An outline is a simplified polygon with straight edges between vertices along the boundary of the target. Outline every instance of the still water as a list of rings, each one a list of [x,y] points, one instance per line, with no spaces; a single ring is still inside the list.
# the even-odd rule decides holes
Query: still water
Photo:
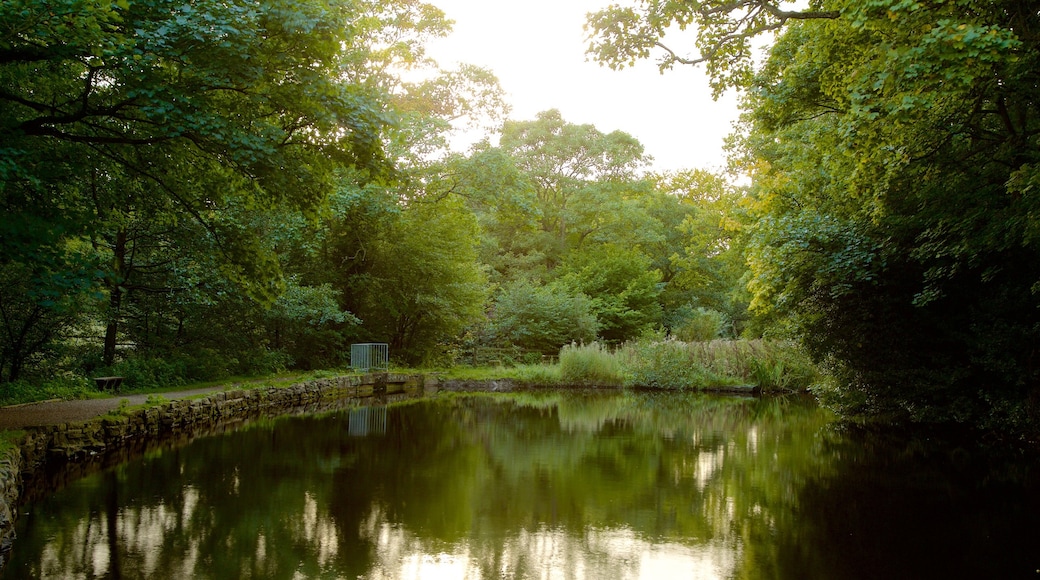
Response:
[[[322,416],[288,417],[256,423],[235,432],[160,451],[85,478],[23,509],[11,561],[3,578],[185,578],[545,579],[882,578],[1040,578],[1040,467],[1024,455],[938,438],[871,432],[839,426],[828,413],[803,400],[624,393],[539,393],[502,395],[444,395],[383,407],[359,408]]]

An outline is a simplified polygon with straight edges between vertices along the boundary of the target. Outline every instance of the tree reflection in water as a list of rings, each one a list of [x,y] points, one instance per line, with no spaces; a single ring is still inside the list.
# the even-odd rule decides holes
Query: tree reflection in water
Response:
[[[755,578],[915,576],[927,565],[946,571],[1013,572],[1040,565],[1013,532],[1038,517],[1036,475],[1021,458],[1007,463],[948,442],[839,430],[829,414],[799,399],[757,399],[667,394],[554,392],[505,395],[455,395],[325,416],[287,417],[151,455],[81,481],[25,509],[6,577],[215,578]],[[945,552],[939,542],[907,544],[907,530],[948,540],[965,534]],[[928,530],[928,517],[942,530]]]

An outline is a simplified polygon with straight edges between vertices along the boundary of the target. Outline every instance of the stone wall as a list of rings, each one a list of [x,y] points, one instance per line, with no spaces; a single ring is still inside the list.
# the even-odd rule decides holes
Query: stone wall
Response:
[[[15,537],[14,527],[19,505],[61,487],[66,483],[98,469],[117,464],[158,446],[179,446],[195,438],[225,431],[255,419],[295,413],[312,413],[369,404],[376,398],[381,402],[420,395],[436,388],[436,381],[421,375],[379,373],[361,376],[349,376],[315,380],[286,387],[275,387],[219,392],[200,399],[184,399],[130,411],[108,414],[84,423],[59,425],[29,429],[18,447],[10,449],[0,456],[0,571],[5,564]]]

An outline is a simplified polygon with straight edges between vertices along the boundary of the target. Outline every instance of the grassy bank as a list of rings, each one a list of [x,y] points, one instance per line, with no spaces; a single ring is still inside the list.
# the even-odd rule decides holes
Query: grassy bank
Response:
[[[459,367],[443,370],[442,377],[475,380],[498,379],[512,379],[522,383],[552,386],[644,387],[677,390],[704,390],[740,386],[755,386],[766,392],[805,390],[822,379],[821,374],[805,353],[792,342],[752,340],[693,342],[667,341],[629,343],[615,349],[596,343],[585,345],[568,345],[561,350],[558,365],[519,365],[511,367]]]
[[[90,378],[68,375],[41,381],[19,381],[0,384],[0,406],[16,405],[51,400],[76,400],[125,396],[130,395],[147,395],[207,388],[257,388],[271,386],[284,386],[308,380],[349,374],[350,370],[323,370],[321,371],[297,372],[288,371],[261,376],[233,377],[202,382],[173,381],[169,384],[164,386],[159,383],[134,381],[134,377],[126,377],[118,392],[100,391],[95,382]]]
[[[560,354],[561,378],[568,384],[662,388],[674,390],[702,390],[741,386],[755,386],[765,392],[804,390],[821,379],[820,373],[801,349],[792,343],[756,340],[718,340],[706,342],[685,342],[666,340],[629,343],[613,350],[598,344],[565,347]]]
[[[395,372],[419,373],[432,372],[446,379],[482,380],[509,379],[525,384],[545,386],[651,387],[678,390],[700,390],[741,385],[754,385],[765,391],[802,390],[819,381],[819,373],[800,349],[790,342],[744,341],[679,342],[665,341],[629,343],[615,350],[596,343],[585,345],[568,345],[561,350],[558,363],[486,367],[461,366],[445,369],[394,369]],[[164,385],[160,377],[127,377],[117,396],[136,394],[153,394],[210,387],[248,388],[290,384],[307,380],[349,374],[350,369],[332,369],[323,371],[273,373],[265,376],[233,377],[213,381],[188,383],[179,379]],[[66,400],[108,397],[114,393],[99,391],[92,379],[70,375],[37,382],[21,381],[0,385],[0,407],[55,399]]]

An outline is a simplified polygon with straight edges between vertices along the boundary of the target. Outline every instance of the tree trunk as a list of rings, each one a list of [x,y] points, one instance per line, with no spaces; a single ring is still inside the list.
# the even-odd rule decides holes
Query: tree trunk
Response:
[[[111,278],[108,283],[109,291],[109,305],[104,343],[103,362],[104,366],[110,366],[114,363],[117,343],[118,328],[121,317],[122,294],[125,281],[125,264],[127,233],[125,229],[121,229],[117,232],[115,242],[113,246],[113,270]]]

